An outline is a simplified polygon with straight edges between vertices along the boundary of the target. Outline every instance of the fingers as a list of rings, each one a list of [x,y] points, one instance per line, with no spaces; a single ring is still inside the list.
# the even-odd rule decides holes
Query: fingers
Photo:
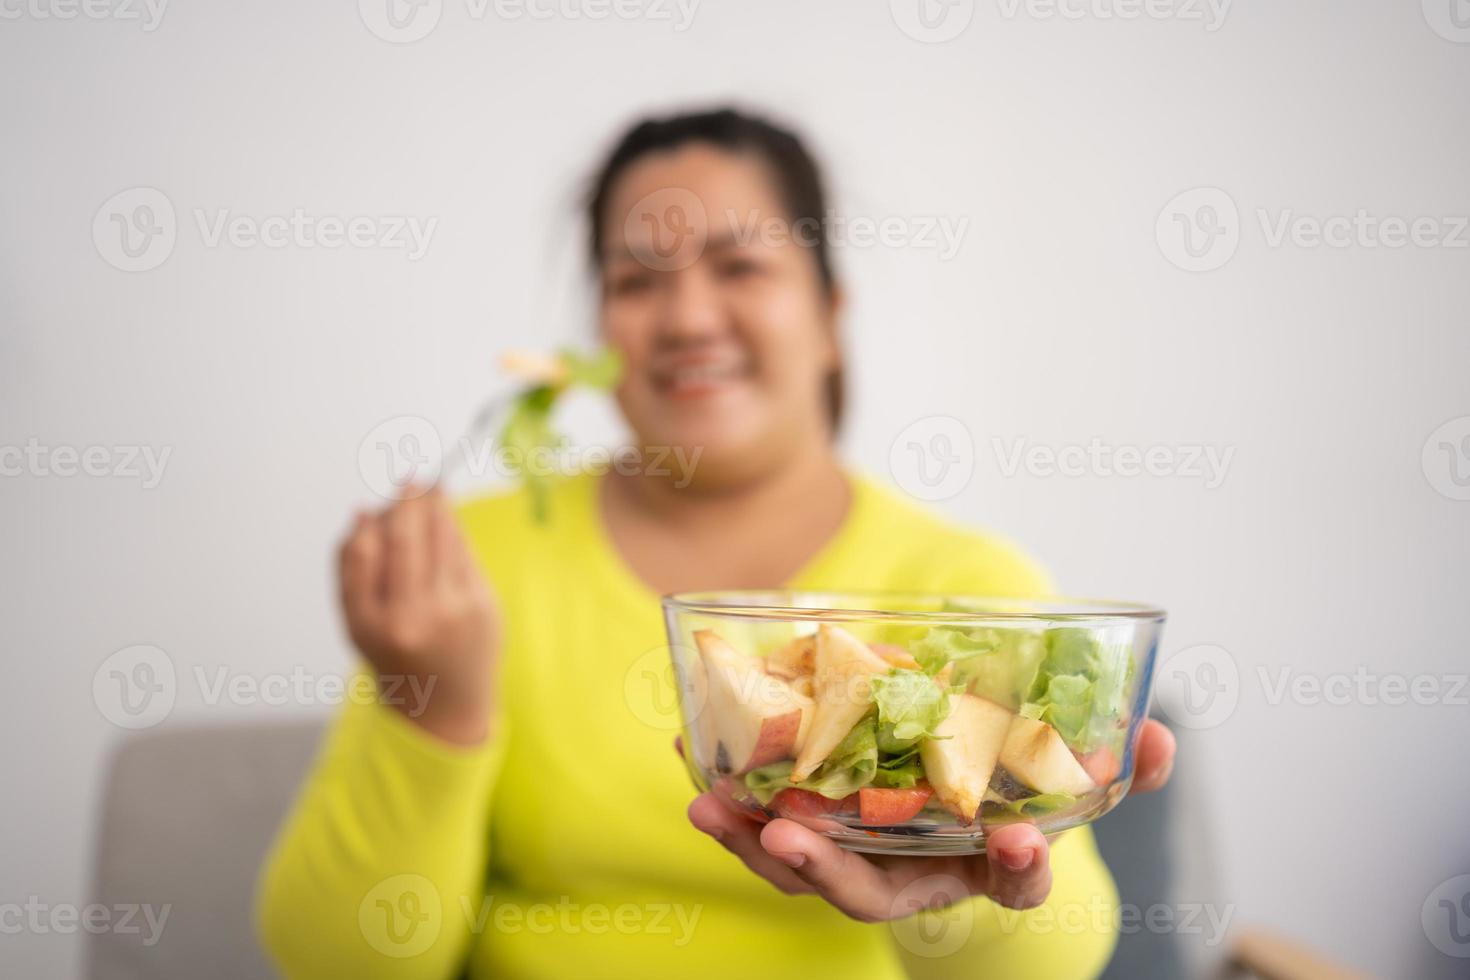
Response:
[[[1163,724],[1153,719],[1146,719],[1140,730],[1136,752],[1135,775],[1130,792],[1147,792],[1157,790],[1166,784],[1172,771],[1176,748],[1175,736]]]
[[[788,819],[775,819],[760,831],[759,842],[766,854],[787,866],[823,898],[854,919],[866,922],[882,921],[893,917],[891,886],[882,870],[856,853],[844,850],[830,839]]]
[[[429,583],[432,560],[429,523],[432,504],[425,494],[408,499],[402,499],[391,506],[383,517],[387,549],[385,565],[385,588],[389,605],[417,594]]]
[[[1032,824],[1018,823],[999,828],[990,834],[986,843],[986,860],[988,871],[985,893],[997,903],[1011,909],[1029,909],[1041,904],[1049,893],[1052,879],[1049,863],[1049,845],[1044,836]]]
[[[762,848],[759,825],[734,813],[711,794],[704,792],[693,801],[688,810],[689,819],[696,828],[709,835],[745,863],[749,869],[787,894],[809,894],[813,889],[787,866]]]
[[[434,588],[443,588],[461,583],[460,551],[462,543],[453,514],[437,487],[427,495],[426,523],[428,541],[429,565],[428,576]]]
[[[381,598],[384,549],[383,529],[379,518],[369,514],[359,514],[352,529],[344,540],[339,552],[339,582],[342,604],[350,624],[372,621],[376,618]]]

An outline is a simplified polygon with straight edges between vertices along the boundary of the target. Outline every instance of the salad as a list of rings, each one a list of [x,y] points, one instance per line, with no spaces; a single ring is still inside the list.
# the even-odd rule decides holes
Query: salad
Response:
[[[785,642],[762,655],[746,656],[711,629],[694,630],[696,650],[685,679],[699,708],[689,724],[695,762],[717,778],[734,798],[769,815],[830,818],[867,827],[901,825],[926,813],[937,821],[970,825],[1061,816],[1091,810],[1122,770],[1134,661],[1126,642],[1110,642],[1108,630],[1068,626],[1047,628],[957,627],[910,628],[894,642],[865,642],[844,628],[824,622],[814,632]]]

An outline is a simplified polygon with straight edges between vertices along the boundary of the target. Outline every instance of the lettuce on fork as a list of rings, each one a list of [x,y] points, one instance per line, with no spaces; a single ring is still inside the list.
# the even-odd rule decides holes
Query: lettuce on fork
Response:
[[[548,520],[550,492],[557,475],[548,465],[566,440],[552,425],[551,416],[558,399],[569,387],[580,386],[599,391],[609,391],[618,383],[622,368],[619,354],[609,347],[592,354],[563,350],[554,355],[531,354],[522,352],[509,353],[502,358],[502,369],[524,382],[527,386],[515,396],[498,438],[507,462],[526,488],[531,499],[534,518],[541,524]]]

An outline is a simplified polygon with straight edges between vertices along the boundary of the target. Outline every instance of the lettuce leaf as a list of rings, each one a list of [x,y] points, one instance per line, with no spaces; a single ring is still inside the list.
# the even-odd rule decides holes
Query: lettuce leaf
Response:
[[[881,760],[874,775],[873,785],[882,788],[911,788],[924,778],[924,771],[916,747],[905,753]]]
[[[552,412],[561,394],[570,387],[579,386],[605,392],[616,385],[622,373],[622,362],[617,350],[605,348],[591,354],[583,354],[567,348],[557,353],[566,371],[566,380],[556,384],[545,384],[529,387],[516,396],[498,436],[498,445],[505,450],[504,459],[527,490],[531,500],[533,516],[538,523],[545,523],[549,517],[549,499],[557,474],[546,471],[566,439],[551,425]]]
[[[1019,712],[1022,716],[1045,722],[1055,728],[1069,744],[1082,743],[1093,716],[1094,704],[1093,697],[1094,683],[1082,674],[1052,675],[1038,698],[1023,705]]]
[[[593,354],[586,354],[570,349],[563,349],[558,353],[567,370],[568,384],[582,386],[601,391],[611,390],[619,381],[622,371],[622,360],[615,348],[603,348]]]
[[[949,692],[925,672],[902,668],[892,668],[888,674],[873,677],[870,682],[877,711],[880,748],[888,752],[899,752],[909,747],[920,738],[933,736],[934,730],[949,714]]]
[[[1017,815],[1032,816],[1041,815],[1062,809],[1074,803],[1076,798],[1070,794],[1059,792],[1035,795],[1001,803],[1002,808]]]
[[[1047,631],[1047,655],[1042,659],[1019,713],[1052,725],[1074,751],[1085,753],[1104,743],[1112,747],[1122,733],[1118,723],[1124,707],[1123,700],[1132,676],[1132,655],[1127,643],[1102,643],[1097,632],[1077,627],[1066,627]]]
[[[878,766],[877,717],[871,712],[860,720],[817,770],[800,784],[799,788],[810,790],[832,799],[840,799],[872,783]]]
[[[744,777],[745,787],[764,805],[768,805],[777,793],[784,789],[793,786],[789,778],[795,762],[788,759],[751,770]]]
[[[955,663],[953,680],[970,692],[1014,710],[1023,702],[1034,681],[1038,666],[1046,652],[1045,634],[1041,631],[1021,629],[935,627],[915,645],[914,655],[926,672],[936,673],[948,663]]]
[[[949,663],[954,663],[952,680],[961,689],[1053,726],[1074,750],[1082,753],[1103,745],[1116,749],[1123,730],[1118,723],[1125,707],[1124,699],[1133,681],[1134,664],[1128,642],[1110,642],[1107,631],[1082,627],[1059,627],[1043,631],[1034,629],[934,627],[914,647],[914,655],[926,672],[936,673]]]

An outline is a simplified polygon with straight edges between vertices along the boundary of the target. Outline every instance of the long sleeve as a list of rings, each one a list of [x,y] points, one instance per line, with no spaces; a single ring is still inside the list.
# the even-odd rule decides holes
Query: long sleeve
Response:
[[[1053,888],[1046,901],[1035,909],[1020,911],[1006,909],[985,898],[970,899],[964,906],[933,913],[923,913],[893,925],[893,942],[911,980],[955,980],[979,977],[1003,977],[1012,980],[1085,980],[1098,976],[1108,964],[1116,943],[1118,898],[1114,883],[1097,851],[1091,829],[1083,826],[1052,840]]]
[[[485,743],[469,750],[451,746],[422,731],[391,708],[366,700],[349,702],[334,723],[323,750],[277,838],[258,883],[256,916],[259,935],[275,966],[287,977],[416,978],[442,980],[461,975],[475,919],[464,910],[478,908],[489,857],[489,817],[493,788],[506,751],[505,711],[498,712],[495,729]]]

